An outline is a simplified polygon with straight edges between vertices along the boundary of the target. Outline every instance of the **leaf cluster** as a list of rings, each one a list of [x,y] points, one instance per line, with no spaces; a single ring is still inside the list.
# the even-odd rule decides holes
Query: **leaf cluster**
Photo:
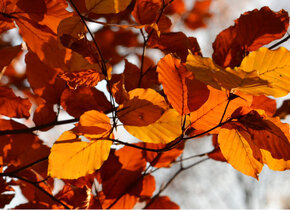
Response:
[[[112,208],[127,209],[143,204],[143,208],[180,208],[168,196],[160,195],[180,173],[208,159],[227,162],[239,171],[257,179],[265,163],[271,170],[284,171],[290,168],[290,142],[289,125],[279,120],[289,114],[289,103],[285,102],[276,112],[276,102],[267,96],[280,97],[287,95],[290,90],[290,52],[284,47],[273,49],[288,40],[288,36],[268,49],[263,46],[280,39],[286,34],[289,24],[289,14],[283,10],[276,12],[267,7],[246,12],[237,19],[233,25],[219,33],[214,41],[212,58],[203,57],[197,39],[173,30],[176,19],[192,30],[206,26],[206,19],[213,18],[209,10],[212,0],[196,1],[193,8],[187,9],[183,0],[41,0],[37,1],[23,0],[1,0],[0,5],[0,34],[17,27],[23,41],[22,45],[15,46],[0,39],[0,116],[0,162],[1,208],[9,203],[14,196],[4,192],[13,191],[12,185],[18,185],[29,203],[17,205],[17,208]],[[182,155],[186,142],[207,135],[212,135],[213,150],[207,153],[186,157]],[[37,131],[46,132],[59,124],[75,123],[72,129],[63,131],[50,148],[44,144]],[[154,172],[164,167],[170,168],[174,164],[180,165],[177,171],[163,186],[156,187]],[[134,143],[114,137],[120,125],[140,142]],[[55,178],[63,179],[64,186],[58,193],[52,194]],[[154,49],[162,53],[162,58],[156,62],[146,50]],[[25,57],[25,72],[18,71],[15,64]],[[59,114],[65,110],[73,119],[59,120]],[[95,87],[102,81],[106,84],[106,90],[101,91]],[[140,62],[134,65],[128,58],[133,55]],[[89,22],[101,26],[97,31],[93,30]],[[116,70],[119,63],[125,63],[122,72]],[[199,159],[185,166],[184,161]],[[23,123],[15,119],[24,119]]]

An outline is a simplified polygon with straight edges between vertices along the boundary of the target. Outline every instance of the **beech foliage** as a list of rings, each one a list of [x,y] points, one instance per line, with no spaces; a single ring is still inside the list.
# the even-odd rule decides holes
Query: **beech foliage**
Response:
[[[0,0],[0,33],[4,35],[8,30],[17,29],[23,44],[15,46],[1,38],[0,43],[0,176],[0,209],[10,202],[14,196],[12,185],[18,185],[28,202],[15,208],[111,208],[126,209],[142,203],[144,208],[171,209],[180,208],[168,196],[161,194],[180,173],[208,159],[226,162],[242,173],[257,179],[265,163],[271,170],[284,171],[290,168],[290,142],[289,125],[281,122],[289,113],[289,99],[277,110],[274,98],[285,96],[290,92],[290,51],[280,45],[288,40],[289,15],[287,11],[274,11],[267,7],[244,12],[233,24],[219,33],[212,44],[213,53],[211,58],[203,57],[197,37],[191,37],[180,31],[173,30],[176,19],[190,30],[207,27],[207,20],[214,17],[210,11],[212,0],[196,1],[192,8],[186,8],[184,0],[4,0]],[[206,135],[212,136],[213,150],[185,158],[183,152],[187,142]],[[59,125],[73,123],[73,129],[63,130],[50,149],[38,135],[38,131],[45,132]],[[179,164],[180,168],[164,185],[156,186],[154,172],[163,167],[169,168],[174,164]],[[114,135],[120,126],[137,139],[139,143],[131,143]],[[58,193],[52,194],[54,187],[54,177],[63,180],[64,186]],[[154,55],[145,51],[153,48],[163,55],[156,63]],[[59,120],[59,113],[65,111],[72,117],[66,120]],[[25,71],[19,71],[14,63],[25,62]],[[95,87],[103,81],[107,89],[100,90]],[[136,63],[128,59],[132,54],[136,57]],[[185,160],[193,161],[191,165],[183,166]],[[123,70],[115,71],[121,62]],[[96,31],[90,23],[100,26]]]

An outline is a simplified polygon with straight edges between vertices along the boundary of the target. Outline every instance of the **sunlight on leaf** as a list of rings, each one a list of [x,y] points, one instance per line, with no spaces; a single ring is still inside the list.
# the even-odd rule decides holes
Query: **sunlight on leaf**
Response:
[[[181,124],[182,122],[182,117],[173,109],[169,109],[164,112],[164,114],[157,121],[147,126],[134,126],[124,125],[125,129],[132,135],[144,142],[153,143],[161,143],[166,144],[174,140],[179,136],[182,134]]]
[[[100,168],[105,160],[108,158],[109,153],[112,142],[110,141],[103,140],[87,142],[83,142],[71,131],[66,131],[61,135],[51,148],[51,152],[49,158],[48,175],[59,178],[68,179],[76,179],[82,176],[93,173],[95,170]]]

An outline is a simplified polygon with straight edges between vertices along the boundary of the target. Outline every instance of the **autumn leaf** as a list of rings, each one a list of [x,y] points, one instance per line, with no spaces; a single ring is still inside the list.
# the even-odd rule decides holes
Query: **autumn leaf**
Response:
[[[103,113],[95,110],[85,112],[83,115],[81,115],[79,123],[72,131],[78,135],[82,135],[86,137],[93,138],[100,138],[109,137],[111,133],[111,126],[109,117]]]
[[[112,141],[103,140],[87,142],[84,142],[77,138],[77,136],[71,131],[65,131],[57,140],[52,147],[49,157],[48,176],[66,179],[76,179],[87,174],[93,173],[95,170],[100,168],[105,160],[108,158]]]
[[[97,110],[101,112],[105,112],[111,110],[112,106],[109,102],[105,96],[103,92],[100,91],[93,87],[79,87],[78,89],[74,90],[67,88],[62,92],[61,99],[61,104],[64,109],[71,115],[75,117],[80,117],[84,112],[92,110]]]
[[[158,38],[157,34],[153,34],[149,40],[149,43],[148,43],[151,48],[157,48],[161,50],[167,54],[168,53],[175,53],[180,57],[182,62],[185,62],[187,57],[189,53],[189,51],[194,54],[201,54],[199,45],[195,37],[188,37],[182,32],[164,32],[166,33],[161,33],[161,34]]]
[[[276,50],[269,50],[266,48],[262,48],[249,54],[248,56],[244,58],[240,66],[233,69],[229,68],[225,69],[217,65],[209,58],[204,58],[190,54],[187,58],[187,66],[194,74],[196,78],[215,88],[220,89],[224,88],[229,90],[233,89],[237,89],[247,94],[256,95],[270,95],[276,97],[282,97],[289,93],[289,88],[288,80],[289,74],[286,69],[288,68],[288,61],[290,57],[289,51],[282,47]]]
[[[46,100],[46,102],[48,102],[52,104],[57,103],[60,99],[61,94],[65,87],[65,82],[59,78],[57,76],[60,71],[59,69],[54,69],[40,61],[36,54],[32,53],[33,52],[28,52],[26,55],[25,59],[26,63],[26,75],[31,87],[36,95],[40,96]]]
[[[19,52],[21,52],[21,47],[19,44],[18,46],[10,47],[8,47],[0,49],[0,53],[2,56],[0,62],[0,71],[1,69],[1,72],[4,67],[9,65],[12,60],[16,57]]]
[[[223,31],[217,36],[215,41],[213,44],[214,53],[213,54],[213,60],[219,65],[223,67],[234,67],[240,65],[242,59],[246,56],[248,52],[257,50],[261,47],[277,39],[282,38],[287,31],[289,24],[289,19],[287,11],[282,10],[278,12],[274,12],[268,7],[263,7],[259,10],[255,9],[255,10],[247,12],[243,14],[235,21],[235,25],[228,28]]]
[[[196,1],[193,8],[192,9],[189,13],[187,17],[185,18],[185,22],[186,26],[193,30],[198,28],[205,27],[206,27],[205,19],[206,21],[206,19],[211,17],[212,15],[209,11],[212,1],[213,0],[203,0],[201,1]]]
[[[163,114],[158,120],[153,123],[146,126],[136,126],[124,125],[125,129],[132,135],[144,142],[151,143],[160,144],[158,143],[166,144],[174,140],[179,136],[182,134],[182,117],[173,109],[167,109]]]
[[[252,102],[252,96],[244,95],[246,94],[237,93],[237,97],[233,99],[229,99],[229,96],[227,92],[218,90],[210,87],[208,87],[210,94],[208,99],[199,109],[195,111],[190,113],[190,117],[191,125],[194,129],[199,130],[206,131],[218,125],[224,113],[223,121],[227,120],[232,114],[235,110],[241,106],[250,106]],[[216,128],[208,133],[217,134],[220,128]],[[228,105],[227,107],[227,103],[229,103]]]
[[[131,0],[86,0],[86,7],[89,11],[90,12],[98,14],[117,13],[118,13],[126,9],[129,4],[130,4]]]
[[[168,151],[167,151],[160,153],[152,152],[144,150],[143,153],[144,156],[147,161],[153,166],[157,168],[166,167],[170,167],[172,162],[176,160],[182,153],[184,148],[184,144],[182,143],[180,144],[178,144],[178,146]],[[166,145],[164,144],[143,143],[139,143],[139,145],[145,148],[154,149],[160,149],[160,150],[166,147]]]
[[[258,74],[256,71],[246,72],[241,69],[235,69],[233,70],[229,68],[225,69],[217,65],[209,58],[205,58],[195,55],[190,54],[187,58],[186,67],[191,71],[192,71],[196,79],[200,80],[209,85],[215,88],[220,90],[225,89],[230,90],[234,88],[238,88],[243,91],[249,93],[255,94],[255,95],[259,94],[263,94],[263,90],[270,84],[266,80],[260,79]]]
[[[158,76],[156,71],[156,67],[147,63],[149,63],[148,58],[146,63],[146,59],[146,57],[143,62],[143,66],[142,77],[141,74],[141,70],[135,65],[125,60],[125,67],[123,75],[124,75],[124,84],[127,91],[130,91],[134,89],[139,87],[142,88],[149,88],[157,90],[159,89],[160,84],[158,81]],[[139,85],[139,80],[135,78],[140,78],[141,76],[141,81]]]
[[[31,163],[36,159],[40,159],[46,157],[49,153],[49,148],[43,144],[37,136],[33,134],[29,133],[28,134],[14,135],[6,135],[0,137],[0,162],[1,158],[5,166],[8,166],[8,172],[9,170],[9,166],[20,168],[27,165]],[[27,128],[26,126],[16,122],[12,120],[8,120],[0,119],[0,131],[23,129]]]
[[[136,22],[143,25],[144,24],[151,24],[155,22],[158,17],[159,13],[159,11],[162,5],[161,1],[157,0],[137,0],[133,11],[132,12],[132,16],[135,18]]]
[[[269,116],[273,116],[275,114],[276,110],[276,100],[270,98],[263,95],[259,96],[253,96],[253,101],[251,105],[251,108],[256,109],[260,109],[264,110],[267,115]]]
[[[281,122],[278,118],[273,118],[266,116],[262,110],[258,112],[253,110],[247,114],[241,117],[238,121],[247,128],[247,131],[250,135],[253,142],[258,148],[266,150],[270,152],[274,159],[279,159],[290,160],[290,142],[289,125]]]
[[[20,97],[17,97],[11,89],[7,87],[3,86],[1,87],[0,88],[0,113],[1,115],[5,115],[9,117],[24,118],[28,118],[30,115],[29,111],[31,107],[31,104],[29,100],[28,99],[24,99]]]
[[[263,165],[257,158],[259,157],[262,162],[262,155],[259,149],[252,146],[250,142],[245,139],[247,138],[251,138],[249,134],[240,129],[240,127],[233,123],[222,126],[218,136],[218,141],[221,151],[227,162],[231,164],[234,168],[243,173],[258,179],[258,174],[262,171]],[[257,149],[253,152],[253,148]],[[256,155],[253,153],[257,153]]]
[[[159,196],[155,198],[154,198],[153,202],[145,208],[148,209],[180,209],[180,208],[177,204],[170,200],[171,199],[167,196]]]
[[[238,69],[248,73],[255,71],[259,77],[261,79],[268,82],[267,87],[258,88],[258,90],[245,89],[242,87],[238,89],[246,93],[258,95],[264,94],[265,95],[270,95],[276,97],[281,97],[286,95],[289,93],[290,89],[289,79],[290,75],[288,69],[289,69],[290,53],[286,48],[281,47],[276,50],[270,50],[266,48],[261,48],[258,50],[249,54],[248,56],[244,58],[240,66]]]
[[[120,120],[124,125],[133,126],[145,126],[155,122],[155,121],[159,119],[164,112],[168,107],[164,98],[158,93],[152,89],[147,89],[137,88],[127,93],[129,94],[129,99],[119,106],[117,111],[117,115]]]
[[[160,82],[163,86],[164,91],[169,101],[175,110],[177,110],[179,114],[183,115],[184,114],[188,114],[198,109],[206,102],[208,98],[209,92],[205,84],[195,79],[191,72],[186,69],[180,62],[180,60],[176,59],[171,55],[167,55],[158,62],[157,73],[158,71],[158,78]]]
[[[270,152],[266,150],[261,149],[261,150],[263,157],[263,161],[271,170],[280,171],[289,170],[290,168],[290,160],[278,159],[273,158]]]

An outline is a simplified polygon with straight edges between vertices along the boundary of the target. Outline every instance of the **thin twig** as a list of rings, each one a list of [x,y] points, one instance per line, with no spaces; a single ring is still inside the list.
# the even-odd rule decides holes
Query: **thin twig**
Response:
[[[169,180],[164,186],[159,189],[158,193],[154,196],[153,197],[146,205],[144,208],[145,209],[154,202],[157,197],[167,188],[180,173],[197,165],[209,159],[210,158],[206,158],[204,159],[203,159],[192,164],[186,167],[181,167]]]
[[[52,121],[52,122],[37,126],[28,128],[20,129],[8,130],[4,130],[0,131],[0,136],[11,134],[16,134],[33,133],[31,132],[39,130],[53,126],[59,125],[72,123],[80,121],[79,120],[79,118],[75,118],[73,119],[58,121]]]
[[[58,199],[51,194],[47,191],[41,187],[36,183],[32,181],[22,177],[14,174],[15,175],[10,174],[9,177],[14,178],[16,178],[23,181],[28,183],[32,185],[41,191],[49,197],[54,201],[62,205],[64,208],[69,209],[71,209],[68,206]],[[1,177],[1,173],[0,175]]]
[[[288,34],[288,36],[283,39],[275,44],[269,47],[268,49],[272,49],[280,45],[285,42],[289,39],[290,39],[290,34]]]

